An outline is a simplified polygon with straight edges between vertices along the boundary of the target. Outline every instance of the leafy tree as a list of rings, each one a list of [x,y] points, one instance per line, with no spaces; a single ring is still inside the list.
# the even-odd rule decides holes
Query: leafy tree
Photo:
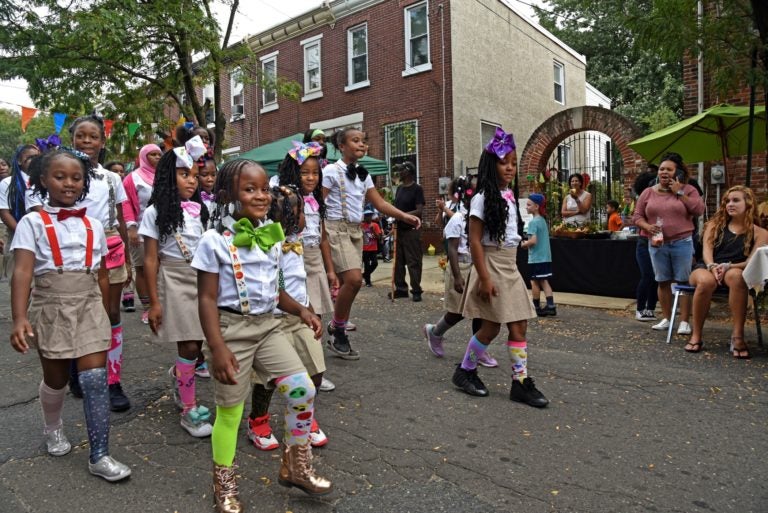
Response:
[[[149,0],[3,0],[0,4],[0,78],[22,77],[28,82],[30,95],[41,108],[66,112],[89,112],[95,105],[108,105],[102,112],[113,119],[119,114],[125,114],[124,123],[139,121],[146,126],[161,119],[164,102],[175,104],[186,118],[205,125],[207,105],[196,95],[196,89],[212,82],[214,87],[215,132],[218,152],[222,150],[227,120],[223,112],[220,77],[235,64],[254,76],[255,60],[246,44],[230,45],[230,36],[240,0],[224,0],[229,8],[228,24],[221,31],[211,11],[211,0],[165,0],[161,2]],[[278,83],[278,94],[284,91]]]
[[[661,57],[655,51],[637,45],[637,35],[627,23],[628,18],[640,16],[651,8],[652,0],[640,0],[633,2],[624,2],[616,0],[548,0],[547,8],[534,7],[541,24],[559,38],[587,57],[587,80],[610,98],[614,109],[648,130],[654,129],[660,120],[676,122],[682,114],[683,87],[682,82],[682,54]]]
[[[43,113],[37,115],[28,125],[26,132],[22,132],[21,127],[21,115],[15,111],[6,109],[0,109],[0,157],[10,160],[16,148],[19,144],[26,143],[34,144],[36,138],[45,138],[54,133],[54,122],[51,115]],[[70,138],[65,129],[60,135],[63,143],[67,145],[70,144]]]

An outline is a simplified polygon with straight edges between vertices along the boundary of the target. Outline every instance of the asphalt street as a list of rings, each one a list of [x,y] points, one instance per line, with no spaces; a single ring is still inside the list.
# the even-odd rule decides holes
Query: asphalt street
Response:
[[[338,385],[336,391],[318,394],[317,417],[331,443],[315,452],[316,469],[336,483],[334,493],[319,500],[277,485],[279,453],[256,452],[241,429],[237,457],[240,467],[240,491],[247,511],[284,513],[559,512],[768,512],[765,457],[768,452],[768,356],[756,347],[754,324],[746,328],[754,359],[735,361],[726,353],[730,328],[723,320],[707,324],[703,353],[685,354],[681,337],[666,346],[664,335],[633,319],[631,311],[596,309],[559,305],[557,317],[534,320],[529,325],[529,367],[539,389],[552,401],[548,408],[539,410],[509,401],[509,358],[501,344],[490,349],[502,366],[479,371],[492,394],[486,398],[473,398],[454,389],[450,380],[455,364],[462,359],[470,324],[462,323],[447,334],[446,357],[438,360],[428,350],[419,328],[441,316],[440,292],[427,292],[420,304],[403,298],[394,303],[385,299],[386,287],[363,288],[354,307],[352,319],[359,327],[350,337],[363,356],[356,363],[328,356],[328,377]],[[111,454],[132,467],[132,478],[114,485],[87,474],[88,449],[81,402],[67,395],[64,413],[65,429],[75,448],[66,457],[54,458],[45,454],[37,389],[42,375],[37,356],[15,354],[8,342],[10,313],[8,285],[0,283],[0,426],[0,510],[4,512],[208,512],[212,510],[210,443],[190,437],[178,424],[179,417],[171,401],[167,373],[176,349],[154,341],[136,313],[124,314],[125,340],[124,388],[134,404],[130,411],[112,415]],[[199,380],[200,401],[213,409],[211,383]],[[282,402],[277,398],[272,405],[273,426],[280,439]]]

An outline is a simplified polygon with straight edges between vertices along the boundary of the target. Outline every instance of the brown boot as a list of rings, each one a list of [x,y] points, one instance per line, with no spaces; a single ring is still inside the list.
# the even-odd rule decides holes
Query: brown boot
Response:
[[[237,468],[234,464],[229,467],[214,464],[213,481],[215,506],[217,513],[242,513],[243,509],[242,505],[239,499],[235,472]]]
[[[330,481],[322,477],[316,476],[312,464],[312,458],[311,447],[308,442],[306,445],[283,446],[282,461],[278,480],[279,484],[289,487],[294,486],[308,494],[316,496],[328,494],[332,491],[333,485]]]

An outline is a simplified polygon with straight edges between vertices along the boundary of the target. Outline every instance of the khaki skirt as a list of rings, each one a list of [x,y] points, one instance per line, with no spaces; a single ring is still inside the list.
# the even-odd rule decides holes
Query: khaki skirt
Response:
[[[50,359],[70,359],[108,350],[110,345],[111,327],[107,313],[103,305],[101,292],[98,283],[98,274],[72,271],[63,273],[51,272],[35,277],[28,314],[28,318],[36,336],[26,339],[29,345],[39,350],[43,357]]]
[[[143,239],[139,244],[135,246],[129,243],[129,251],[132,267],[144,267],[144,244]]]
[[[444,305],[447,312],[460,314],[462,311],[461,306],[461,302],[463,294],[457,292],[454,288],[454,282],[453,273],[451,272],[450,263],[449,263],[444,272],[445,277],[444,280],[445,285],[444,298]],[[472,262],[460,262],[458,263],[461,276],[464,278],[465,288],[468,282],[468,276],[472,267]]]
[[[305,270],[307,275],[306,286],[310,304],[316,314],[321,315],[333,312],[333,305],[321,252],[318,246],[312,247],[304,246],[304,262]]]
[[[162,307],[162,322],[157,336],[164,342],[194,341],[203,340],[204,336],[199,318],[198,305],[197,272],[185,260],[165,258],[161,260],[158,272],[158,292]]]
[[[502,324],[535,318],[536,313],[527,291],[523,278],[517,269],[516,260],[517,248],[498,248],[485,246],[484,251],[484,261],[491,280],[497,290],[498,296],[492,296],[489,302],[483,301],[478,294],[480,283],[477,272],[470,272],[468,281],[462,298],[461,309],[463,317],[472,319],[478,318]]]
[[[344,220],[326,220],[324,224],[327,236],[330,243],[333,263],[335,272],[339,273],[354,269],[362,269],[362,259],[363,235],[359,223],[351,223]]]

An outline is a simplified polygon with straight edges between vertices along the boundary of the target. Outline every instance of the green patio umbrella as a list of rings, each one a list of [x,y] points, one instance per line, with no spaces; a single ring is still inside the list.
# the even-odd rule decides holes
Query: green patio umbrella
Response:
[[[289,150],[293,148],[292,141],[302,141],[303,137],[303,133],[298,133],[258,147],[241,154],[237,158],[250,159],[260,163],[263,166],[270,176],[276,174],[279,165],[283,160]],[[388,174],[389,170],[387,163],[385,161],[366,156],[358,162],[367,169],[372,176]],[[336,162],[340,157],[340,153],[328,142],[328,152],[327,157],[330,162]]]
[[[651,163],[658,164],[661,156],[668,152],[677,152],[688,162],[722,161],[725,166],[726,158],[746,155],[748,150],[748,132],[749,108],[722,104],[710,108],[699,114],[629,143],[629,146]],[[765,106],[757,106],[755,110],[753,141],[753,153],[767,150],[765,133],[766,113]]]

